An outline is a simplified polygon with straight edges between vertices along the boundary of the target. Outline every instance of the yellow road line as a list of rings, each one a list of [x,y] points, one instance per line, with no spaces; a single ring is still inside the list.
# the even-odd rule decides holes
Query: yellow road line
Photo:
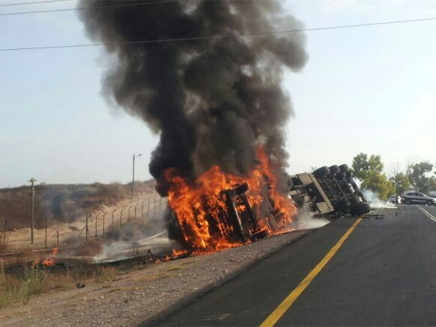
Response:
[[[359,223],[363,220],[360,217],[348,230],[337,243],[318,264],[307,276],[288,296],[271,314],[259,327],[271,327],[275,325],[278,321],[293,304],[327,264],[334,256]]]

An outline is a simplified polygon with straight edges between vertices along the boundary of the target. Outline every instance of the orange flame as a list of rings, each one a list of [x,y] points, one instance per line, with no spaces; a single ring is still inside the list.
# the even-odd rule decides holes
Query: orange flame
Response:
[[[234,188],[235,186],[247,183],[250,189],[246,194],[248,202],[256,217],[259,228],[257,232],[264,231],[270,235],[279,233],[286,229],[293,220],[296,209],[286,192],[280,192],[279,187],[277,170],[271,163],[263,148],[259,147],[256,155],[260,164],[246,176],[238,176],[222,172],[219,166],[214,166],[199,176],[193,185],[189,184],[184,178],[177,176],[174,170],[167,170],[165,177],[171,184],[168,195],[168,204],[175,214],[183,233],[185,241],[192,249],[202,252],[213,251],[241,245],[242,241],[234,239],[234,226],[227,223],[224,217],[227,207],[222,191]],[[275,211],[275,217],[281,217],[274,229],[267,223],[268,215],[271,211]],[[240,214],[246,213],[246,207],[235,202],[236,211]]]
[[[41,262],[44,267],[50,267],[55,266],[55,261],[54,259],[55,257],[58,253],[58,248],[53,248],[52,251],[50,260],[49,258],[46,258],[41,261],[43,262]]]

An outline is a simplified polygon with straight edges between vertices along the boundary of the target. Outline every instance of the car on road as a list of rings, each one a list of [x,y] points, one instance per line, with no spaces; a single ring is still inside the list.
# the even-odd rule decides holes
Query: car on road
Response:
[[[393,204],[397,204],[398,202],[398,200],[396,195],[393,195],[389,196],[387,203],[388,202]]]
[[[429,194],[429,196],[436,198],[436,191],[430,191]]]
[[[402,196],[401,202],[405,204],[424,204],[429,205],[436,206],[436,198],[431,197],[424,194],[420,192],[408,192]]]

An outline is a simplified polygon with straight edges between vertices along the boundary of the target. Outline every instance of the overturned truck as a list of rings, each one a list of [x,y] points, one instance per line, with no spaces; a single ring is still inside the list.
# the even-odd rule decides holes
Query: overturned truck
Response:
[[[290,177],[290,190],[289,194],[298,208],[307,208],[316,215],[327,216],[333,219],[349,214],[354,215],[362,215],[368,213],[371,208],[361,191],[353,179],[351,169],[345,164],[340,166],[334,165],[330,167],[322,167],[316,170],[312,173],[304,173],[295,175]]]
[[[210,213],[203,217],[203,221],[194,220],[194,226],[189,226],[185,223],[180,221],[173,210],[170,210],[168,216],[170,237],[181,241],[188,248],[193,245],[189,240],[198,228],[203,228],[207,224],[207,234],[211,236],[208,241],[215,239],[217,244],[223,240],[230,243],[253,241],[281,231],[289,222],[277,203],[270,196],[264,196],[260,205],[252,206],[247,196],[250,190],[248,183],[242,183],[223,190],[219,194],[219,205],[212,207],[208,207]],[[311,173],[304,173],[288,176],[288,193],[287,198],[301,211],[311,211],[315,216],[326,217],[336,219],[347,214],[356,215],[362,215],[370,211],[370,207],[361,191],[353,179],[351,171],[347,165],[322,167]]]

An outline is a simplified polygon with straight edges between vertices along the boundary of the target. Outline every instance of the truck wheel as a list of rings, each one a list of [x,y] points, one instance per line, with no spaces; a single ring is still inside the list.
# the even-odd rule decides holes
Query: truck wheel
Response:
[[[351,172],[350,171],[350,169],[348,165],[347,164],[343,164],[339,166],[340,172],[345,173]]]
[[[330,173],[330,171],[328,167],[326,166],[319,168],[313,172],[313,175],[318,178],[322,178]]]
[[[249,190],[249,187],[247,183],[243,183],[243,184],[238,185],[232,189],[235,195],[238,195],[243,194]]]
[[[304,200],[303,196],[299,195],[293,195],[292,198],[293,201],[297,207],[298,208],[302,208],[304,205]]]
[[[335,175],[341,172],[340,171],[340,170],[338,166],[336,165],[334,165],[330,167],[329,166],[330,174]]]
[[[360,204],[361,202],[360,198],[355,194],[354,194],[349,197],[349,201],[352,207],[354,207]]]
[[[354,207],[351,213],[354,215],[358,216],[363,215],[369,212],[370,212],[371,208],[369,204],[367,203],[360,203],[360,204]]]
[[[339,210],[345,210],[349,208],[350,206],[350,200],[349,202],[347,198],[342,198],[344,199],[339,200],[336,205],[336,206],[338,209]]]

